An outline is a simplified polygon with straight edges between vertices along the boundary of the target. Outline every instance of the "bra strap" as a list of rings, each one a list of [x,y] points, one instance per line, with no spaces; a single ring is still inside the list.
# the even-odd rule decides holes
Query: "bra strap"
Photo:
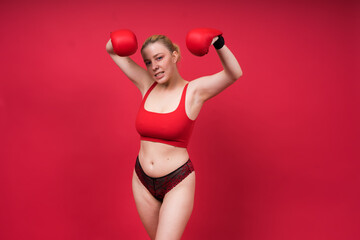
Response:
[[[157,82],[154,82],[147,91],[144,96],[143,101],[145,102],[148,96],[152,90],[157,84]]]
[[[180,104],[184,104],[185,107],[185,101],[186,95],[188,84],[189,83],[187,83],[184,88],[182,93],[181,100]]]

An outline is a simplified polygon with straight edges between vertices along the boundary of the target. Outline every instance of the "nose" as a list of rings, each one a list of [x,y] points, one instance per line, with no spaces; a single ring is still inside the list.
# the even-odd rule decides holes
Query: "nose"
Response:
[[[152,66],[153,71],[156,71],[158,68],[158,66],[156,62],[154,62],[153,61]]]

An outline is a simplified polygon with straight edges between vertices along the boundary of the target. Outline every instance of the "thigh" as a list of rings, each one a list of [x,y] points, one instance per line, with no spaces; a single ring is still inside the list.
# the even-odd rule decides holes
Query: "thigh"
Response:
[[[152,196],[151,194],[140,181],[136,174],[135,169],[133,173],[132,186],[133,194],[137,210],[141,220],[147,232],[151,239],[155,239],[156,231],[157,228],[161,203]]]
[[[181,237],[192,212],[194,202],[195,188],[195,170],[184,179],[165,195],[160,211],[159,220],[156,236],[157,240],[165,240],[181,239]]]

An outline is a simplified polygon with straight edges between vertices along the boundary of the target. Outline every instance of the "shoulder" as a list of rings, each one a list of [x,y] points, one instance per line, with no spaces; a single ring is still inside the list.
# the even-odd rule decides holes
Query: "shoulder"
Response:
[[[145,97],[147,93],[151,93],[149,92],[158,84],[154,81],[150,81],[152,82],[148,82],[145,86],[144,84],[144,88],[143,91],[141,91],[143,99]]]

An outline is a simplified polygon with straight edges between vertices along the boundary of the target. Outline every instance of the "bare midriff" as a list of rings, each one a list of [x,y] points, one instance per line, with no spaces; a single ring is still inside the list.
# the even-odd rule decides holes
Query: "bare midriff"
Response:
[[[161,177],[175,170],[187,162],[189,158],[189,156],[186,148],[178,147],[166,144],[155,142],[141,140],[140,143],[139,159],[141,166],[146,174],[151,177]]]

